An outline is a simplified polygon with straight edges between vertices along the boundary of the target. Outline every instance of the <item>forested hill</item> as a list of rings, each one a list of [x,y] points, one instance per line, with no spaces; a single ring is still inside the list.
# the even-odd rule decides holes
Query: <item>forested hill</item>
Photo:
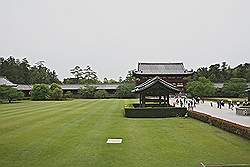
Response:
[[[42,61],[38,62],[35,66],[30,65],[30,64],[26,58],[25,58],[21,60],[13,58],[15,57],[10,57],[6,59],[2,57],[0,57],[0,76],[4,76],[8,78],[8,80],[16,84],[29,84],[44,83],[48,84],[55,83],[60,83],[59,79],[57,77],[55,70],[52,70],[52,71],[45,66],[44,65]]]
[[[48,84],[55,83],[60,83],[55,70],[51,70],[46,67],[41,61],[35,65],[31,66],[26,58],[21,60],[13,58],[15,57],[10,57],[6,59],[0,56],[0,76],[5,76],[12,82],[18,84],[27,84],[44,83]],[[200,77],[204,77],[215,83],[223,83],[233,78],[243,78],[250,82],[250,63],[241,64],[233,68],[225,62],[220,63],[222,64],[214,64],[207,67],[202,67],[195,71],[193,78],[196,79]]]
[[[223,83],[231,79],[232,78],[243,78],[247,80],[247,82],[250,82],[250,63],[241,64],[233,68],[232,68],[225,62],[221,63],[223,64],[215,64],[211,65],[208,67],[202,67],[197,70],[194,75],[195,80],[196,79],[199,77],[204,77],[215,83]]]

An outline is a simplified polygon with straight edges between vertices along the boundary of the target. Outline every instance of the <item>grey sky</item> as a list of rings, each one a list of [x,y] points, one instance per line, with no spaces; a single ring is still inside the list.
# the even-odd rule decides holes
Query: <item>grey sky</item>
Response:
[[[68,70],[77,65],[84,67],[89,64],[97,72],[100,79],[106,76],[110,78],[118,79],[119,76],[124,77],[129,69],[136,69],[138,61],[143,62],[184,62],[186,68],[193,69],[219,62],[226,61],[232,66],[245,62],[249,62],[250,58],[250,0],[244,0],[127,0],[0,0],[0,56],[7,57],[11,55],[18,58],[22,58],[26,57],[32,64],[39,60],[44,60],[47,66],[57,71],[60,79],[71,76]]]

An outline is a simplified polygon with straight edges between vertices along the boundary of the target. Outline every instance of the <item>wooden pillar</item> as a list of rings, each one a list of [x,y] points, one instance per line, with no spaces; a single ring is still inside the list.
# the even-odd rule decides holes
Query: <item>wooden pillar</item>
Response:
[[[140,92],[139,97],[140,108],[142,105],[142,97]]]
[[[159,104],[161,104],[161,96],[159,96]]]
[[[170,106],[169,99],[169,94],[167,94],[167,105]]]
[[[166,105],[166,95],[164,95],[164,105]]]
[[[145,107],[145,96],[146,95],[142,94],[142,107]]]
[[[247,92],[248,94],[248,102],[250,102],[250,90],[249,88]]]

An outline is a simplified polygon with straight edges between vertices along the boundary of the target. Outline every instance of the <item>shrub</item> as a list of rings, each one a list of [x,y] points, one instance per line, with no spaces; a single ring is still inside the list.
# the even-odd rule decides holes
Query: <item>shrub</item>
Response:
[[[24,97],[24,94],[16,89],[8,86],[3,85],[1,86],[0,87],[0,100],[8,100],[10,104],[13,100],[15,100],[20,99]]]
[[[50,90],[48,85],[46,84],[36,84],[34,85],[33,86],[31,95],[31,99],[34,100],[45,100],[49,99],[49,92]]]
[[[52,84],[51,84],[49,93],[50,99],[54,100],[58,100],[62,98],[63,96],[63,92],[61,86],[55,83],[54,83]]]
[[[61,89],[61,86],[59,84],[53,83],[52,83],[50,87],[51,92],[52,91],[57,88],[60,89]]]
[[[50,94],[50,98],[54,100],[58,100],[62,98],[63,94],[63,93],[62,89],[58,88],[53,89],[55,90],[51,90]]]
[[[95,97],[96,87],[91,86],[87,85],[87,86],[84,87],[86,88],[81,88],[78,92],[79,95],[83,98],[94,98]]]
[[[65,91],[64,97],[67,98],[72,98],[73,97],[73,93],[71,91],[67,91],[66,93]]]
[[[106,98],[108,96],[108,92],[105,90],[99,90],[95,92],[95,97],[101,99]]]
[[[137,108],[133,106],[137,106],[140,104],[128,104],[130,105],[126,105],[124,109],[124,116],[130,118],[159,118],[176,117],[184,117],[187,112],[187,110],[186,108],[176,107],[149,107],[141,108],[139,107]]]
[[[135,84],[133,83],[126,83],[119,85],[116,92],[116,97],[121,98],[130,98],[135,97],[135,94],[131,92],[135,87]]]
[[[190,117],[196,119],[210,124],[214,126],[222,129],[229,132],[239,135],[248,139],[250,139],[250,128],[239,125],[235,123],[230,122],[219,118],[213,117],[209,115],[193,111],[190,111],[188,112]]]

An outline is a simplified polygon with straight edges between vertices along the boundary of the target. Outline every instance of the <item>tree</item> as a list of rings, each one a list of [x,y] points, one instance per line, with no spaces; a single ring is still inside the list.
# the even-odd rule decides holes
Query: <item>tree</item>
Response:
[[[215,92],[215,89],[212,82],[208,79],[207,79],[204,77],[199,77],[198,80],[196,80],[192,81],[187,84],[187,90],[192,96],[196,96],[203,97],[213,96]]]
[[[105,77],[103,81],[103,83],[108,83],[108,79]]]
[[[49,99],[49,92],[50,90],[48,85],[46,84],[36,84],[34,85],[33,86],[31,95],[31,99],[34,100],[45,100]]]
[[[83,71],[79,66],[75,66],[74,68],[69,71],[74,75],[77,80],[84,78],[83,77]]]
[[[120,85],[119,85],[116,92],[116,96],[119,98],[130,98],[135,97],[135,94],[131,92],[135,87],[135,83],[124,83]]]
[[[80,88],[78,92],[82,98],[94,98],[95,97],[96,87],[87,85],[87,86],[84,87],[86,88]]]
[[[28,84],[41,83],[45,83],[50,84],[54,82],[56,83],[60,83],[59,79],[58,79],[55,70],[51,71],[46,66],[45,68],[44,63],[43,61],[39,61],[35,66],[31,66],[26,58],[25,58],[21,60],[13,58],[15,57],[10,56],[8,59],[0,58],[0,72],[1,76],[5,76],[12,82],[16,84]]]
[[[125,80],[124,81],[124,82],[129,83],[135,83],[136,81],[136,79],[133,74],[133,70],[130,70],[130,72],[129,70]]]
[[[106,98],[108,96],[108,92],[105,90],[99,90],[95,92],[95,97],[101,99]]]
[[[92,70],[90,66],[88,66],[84,69],[83,76],[84,74],[83,83],[86,84],[91,84],[100,83],[100,81],[98,81],[98,78],[95,71]]]
[[[63,94],[63,90],[62,90],[61,86],[55,83],[53,83],[50,88],[50,92],[49,95],[50,93],[50,98],[54,100],[58,100],[62,98]]]
[[[16,89],[8,86],[2,85],[0,87],[0,100],[8,100],[9,104],[10,103],[14,100],[23,98],[24,96],[24,94]]]
[[[117,82],[122,83],[123,80],[121,76],[119,77],[119,81]]]
[[[231,78],[230,80],[225,83],[224,84],[222,90],[222,94],[227,97],[241,97],[245,95],[245,91],[247,88],[247,84],[246,79],[242,78]]]

